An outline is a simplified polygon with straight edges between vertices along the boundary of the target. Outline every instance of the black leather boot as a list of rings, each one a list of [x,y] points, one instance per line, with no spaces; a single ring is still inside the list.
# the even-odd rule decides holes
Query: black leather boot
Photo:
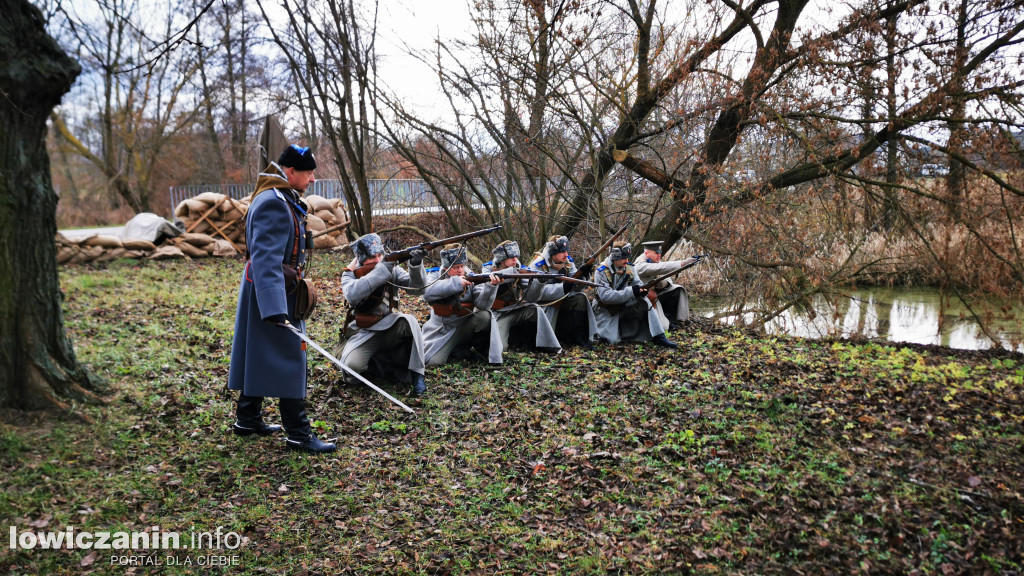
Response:
[[[663,333],[657,335],[652,339],[653,343],[667,348],[674,349],[678,347],[678,344],[668,340]]]
[[[576,315],[574,320],[575,328],[575,344],[585,349],[590,350],[594,348],[590,333],[588,316],[584,312]]]
[[[249,436],[253,434],[264,436],[273,435],[283,428],[278,425],[266,425],[262,419],[262,407],[263,397],[249,396],[240,393],[236,409],[236,420],[231,427],[235,434],[241,436]]]
[[[286,443],[287,448],[312,453],[328,453],[336,450],[336,444],[324,442],[316,438],[312,431],[306,412],[304,399],[298,398],[294,399],[286,398],[280,398],[280,408],[282,419],[287,436]]]
[[[423,375],[413,372],[412,375],[412,383],[413,387],[412,392],[414,396],[421,396],[425,393],[426,389],[425,380]]]

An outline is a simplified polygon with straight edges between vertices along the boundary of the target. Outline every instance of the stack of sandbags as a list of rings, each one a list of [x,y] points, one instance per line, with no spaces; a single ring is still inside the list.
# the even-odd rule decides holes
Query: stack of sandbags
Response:
[[[206,192],[181,202],[175,209],[175,217],[183,222],[186,230],[195,233],[220,236],[217,227],[225,234],[227,239],[241,246],[245,243],[244,225],[248,202],[239,201],[222,194],[210,192]]]
[[[127,258],[136,259],[145,257],[156,248],[152,243],[144,240],[122,242],[119,238],[112,236],[96,235],[81,239],[70,239],[58,233],[56,237],[58,264],[75,264],[91,262],[104,262],[121,258]]]
[[[329,200],[317,195],[309,195],[304,198],[311,209],[307,219],[307,226],[314,234],[314,249],[331,249],[339,246],[339,240],[344,243],[344,230],[348,223],[348,216],[340,199]],[[327,230],[331,232],[321,233]]]
[[[181,202],[175,210],[175,217],[183,222],[186,229],[194,233],[204,234],[217,238],[221,238],[214,225],[224,231],[228,238],[240,248],[245,248],[245,216],[251,201],[251,194],[240,200],[234,200],[222,194],[207,192]],[[310,209],[307,219],[307,227],[315,236],[314,247],[318,249],[330,249],[345,244],[344,234],[349,218],[341,199],[329,200],[317,195],[310,195],[303,197]],[[200,221],[203,215],[208,213],[206,220]]]
[[[210,256],[233,256],[237,254],[233,246],[225,240],[205,234],[193,233],[184,233],[169,241],[164,245],[172,247],[191,258],[204,258]],[[162,255],[162,259],[177,254],[173,251],[166,251]]]

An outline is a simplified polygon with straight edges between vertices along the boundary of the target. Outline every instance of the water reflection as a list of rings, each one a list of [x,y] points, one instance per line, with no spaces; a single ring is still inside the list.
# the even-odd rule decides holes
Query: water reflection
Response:
[[[810,338],[858,335],[892,341],[942,345],[964,349],[989,349],[994,343],[982,330],[966,306],[955,297],[943,296],[936,289],[896,289],[874,288],[850,292],[849,297],[836,299],[832,306],[820,295],[813,300],[814,314],[790,308],[765,326],[769,333],[781,333]],[[1002,347],[1024,352],[1024,307],[1021,303],[991,302],[971,304],[976,313],[987,319],[987,327]],[[695,313],[707,317],[737,308],[726,304],[694,299],[691,303]],[[744,322],[753,322],[753,314],[745,314]]]

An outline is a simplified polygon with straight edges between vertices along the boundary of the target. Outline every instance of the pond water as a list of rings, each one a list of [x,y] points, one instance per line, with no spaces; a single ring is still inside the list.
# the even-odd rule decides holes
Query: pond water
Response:
[[[991,349],[996,339],[1003,348],[1024,352],[1024,305],[1020,302],[991,301],[970,303],[974,312],[986,320],[986,329],[993,338],[987,336],[968,308],[956,296],[944,295],[937,289],[910,289],[871,288],[848,291],[845,297],[837,297],[832,304],[819,294],[812,302],[813,312],[791,308],[765,325],[766,332],[812,338],[861,336],[891,341],[941,345],[963,349]],[[737,306],[720,301],[691,298],[691,309],[695,315],[709,317],[736,310]],[[724,322],[737,322],[737,317],[723,317]],[[744,322],[752,322],[753,314],[742,316]]]

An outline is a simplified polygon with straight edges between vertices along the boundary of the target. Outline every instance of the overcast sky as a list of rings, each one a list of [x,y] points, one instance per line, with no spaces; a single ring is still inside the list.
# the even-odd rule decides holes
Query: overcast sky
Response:
[[[472,27],[466,0],[382,0],[378,26],[378,48],[379,63],[378,72],[382,81],[409,104],[425,107],[439,103],[440,93],[436,77],[425,64],[407,55],[405,45],[418,50],[430,49],[438,35],[443,39],[467,36]]]

